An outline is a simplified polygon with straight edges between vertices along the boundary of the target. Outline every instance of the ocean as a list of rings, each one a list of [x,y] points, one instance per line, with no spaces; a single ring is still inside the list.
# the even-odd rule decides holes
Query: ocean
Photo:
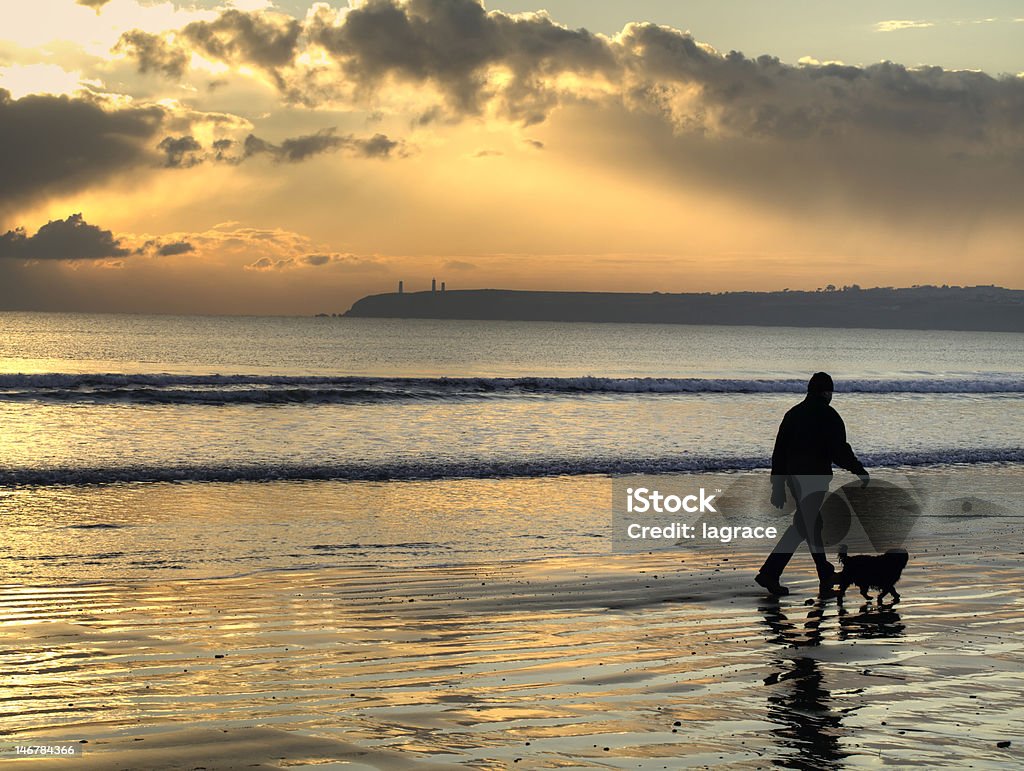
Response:
[[[412,760],[480,768],[671,768],[695,766],[1007,765],[1021,733],[1021,494],[1024,482],[1024,334],[299,318],[244,318],[0,313],[0,504],[5,532],[0,547],[0,669],[5,681],[0,758],[17,764],[18,746],[71,747],[81,768],[230,767],[285,762],[292,768],[406,768]],[[831,371],[851,442],[873,474],[864,499],[894,493],[878,520],[862,514],[835,537],[875,547],[895,531],[910,553],[899,604],[864,604],[853,586],[844,601],[813,599],[818,585],[808,555],[798,553],[783,577],[792,594],[769,599],[751,579],[774,539],[616,545],[615,491],[635,479],[713,495],[723,517],[729,500],[749,500],[742,525],[787,524],[768,502],[768,460],[779,419],[802,395],[810,372]],[[842,506],[827,513],[827,531],[844,524]],[[835,483],[861,490],[855,477],[838,470]],[[24,758],[48,768],[68,761]]]
[[[0,501],[6,533],[0,564],[6,579],[23,583],[162,576],[187,577],[234,576],[254,571],[385,565],[446,565],[483,560],[523,560],[552,555],[594,555],[610,551],[610,481],[614,475],[677,472],[764,473],[779,420],[803,392],[809,373],[826,369],[836,380],[834,404],[846,421],[850,442],[864,462],[873,469],[999,469],[1018,475],[1024,463],[1024,335],[1011,333],[332,318],[226,317],[0,313]]]

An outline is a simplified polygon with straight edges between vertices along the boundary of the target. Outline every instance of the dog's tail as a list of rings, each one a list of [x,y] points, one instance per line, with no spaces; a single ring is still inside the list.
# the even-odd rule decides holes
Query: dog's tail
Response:
[[[838,552],[838,558],[841,564],[845,567],[848,555],[848,548],[846,544],[840,544]]]

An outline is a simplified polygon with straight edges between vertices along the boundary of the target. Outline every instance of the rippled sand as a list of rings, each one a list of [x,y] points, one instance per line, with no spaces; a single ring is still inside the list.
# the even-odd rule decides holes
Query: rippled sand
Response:
[[[273,572],[228,579],[102,583],[47,588],[3,587],[0,656],[4,685],[0,718],[5,746],[62,741],[85,742],[81,759],[9,759],[34,769],[201,768],[399,768],[406,764],[491,768],[664,768],[724,764],[739,768],[819,768],[888,765],[1019,767],[1024,763],[1024,572],[1018,547],[1003,540],[998,552],[965,542],[915,551],[900,587],[904,600],[894,607],[863,607],[854,594],[844,606],[809,599],[814,585],[807,554],[798,554],[786,579],[795,592],[778,602],[767,599],[750,581],[759,556],[672,554],[551,559],[519,565]]]

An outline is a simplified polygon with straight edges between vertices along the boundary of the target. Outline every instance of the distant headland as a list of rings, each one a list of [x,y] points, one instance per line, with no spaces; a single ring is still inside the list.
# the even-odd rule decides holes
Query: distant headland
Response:
[[[366,296],[355,303],[344,317],[651,323],[813,327],[1024,332],[1024,291],[992,286],[930,286],[861,288],[857,285],[809,291],[695,293],[637,293],[529,291],[494,289],[454,290],[436,289],[436,281],[431,291],[405,292],[400,283],[398,292]]]

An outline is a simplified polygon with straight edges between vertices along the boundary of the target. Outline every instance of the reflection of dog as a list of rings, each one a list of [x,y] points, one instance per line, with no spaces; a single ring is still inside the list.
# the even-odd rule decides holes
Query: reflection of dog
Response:
[[[882,590],[877,598],[880,603],[885,594],[891,594],[894,602],[900,601],[900,596],[894,587],[899,580],[908,560],[908,552],[903,549],[891,549],[880,555],[867,555],[849,556],[847,547],[844,543],[839,550],[839,559],[843,570],[836,575],[834,580],[839,586],[839,593],[841,597],[851,584],[856,584],[865,600],[871,599],[867,591],[870,586]]]

